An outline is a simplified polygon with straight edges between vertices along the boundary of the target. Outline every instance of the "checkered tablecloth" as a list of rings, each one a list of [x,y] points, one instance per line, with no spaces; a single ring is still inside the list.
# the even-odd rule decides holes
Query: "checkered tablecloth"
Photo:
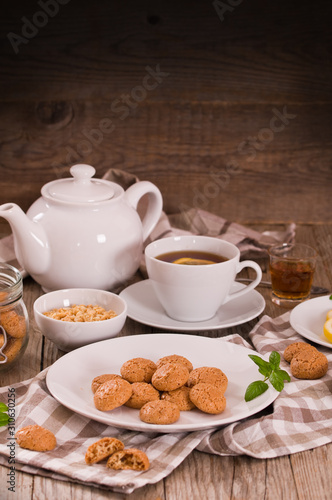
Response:
[[[329,360],[329,372],[322,378],[314,381],[291,379],[268,410],[244,420],[223,427],[188,433],[152,434],[113,428],[81,416],[62,406],[50,394],[45,383],[46,369],[33,379],[0,389],[0,401],[7,403],[9,394],[15,394],[15,423],[12,430],[36,423],[53,431],[57,439],[57,446],[53,451],[40,453],[22,449],[16,444],[11,435],[11,427],[0,427],[0,463],[8,467],[12,444],[15,456],[15,469],[58,479],[72,481],[128,493],[147,484],[156,483],[167,476],[195,449],[208,453],[223,455],[247,455],[262,459],[291,454],[321,446],[332,441],[331,417],[332,413],[332,371],[331,367],[332,350],[318,345],[319,350],[325,353]],[[123,441],[126,447],[138,447],[147,453],[151,464],[150,469],[145,472],[107,470],[104,464],[86,465],[84,461],[85,451],[89,445],[104,436],[113,436]],[[274,319],[264,316],[249,335],[257,351],[262,354],[275,350],[282,354],[286,346],[293,342],[303,340],[289,325],[289,313]],[[250,346],[237,334],[221,339],[248,347]],[[289,371],[289,366],[282,358],[281,367]]]

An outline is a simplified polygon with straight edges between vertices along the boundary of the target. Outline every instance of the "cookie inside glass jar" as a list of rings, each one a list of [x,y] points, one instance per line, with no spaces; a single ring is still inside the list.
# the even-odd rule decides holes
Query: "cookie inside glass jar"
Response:
[[[21,357],[25,350],[28,342],[29,321],[26,307],[23,301],[23,280],[19,271],[14,267],[5,263],[0,263],[0,371],[9,368]]]

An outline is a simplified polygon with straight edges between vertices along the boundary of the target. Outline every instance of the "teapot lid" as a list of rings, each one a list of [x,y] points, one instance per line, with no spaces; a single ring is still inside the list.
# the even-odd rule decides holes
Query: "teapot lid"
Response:
[[[92,179],[96,171],[94,167],[86,164],[76,164],[70,168],[70,172],[74,178],[66,178],[51,182],[45,185],[42,189],[42,194],[57,200],[67,202],[84,202],[89,203],[103,201],[111,199],[114,195],[114,190],[111,183],[109,181],[98,179]]]

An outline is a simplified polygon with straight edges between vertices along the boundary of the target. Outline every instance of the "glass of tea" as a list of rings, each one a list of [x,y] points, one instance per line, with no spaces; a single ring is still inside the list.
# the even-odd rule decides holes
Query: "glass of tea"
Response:
[[[273,246],[269,250],[272,291],[272,301],[278,305],[285,307],[291,308],[309,298],[316,264],[317,256],[316,250],[307,245],[301,244],[282,244]]]

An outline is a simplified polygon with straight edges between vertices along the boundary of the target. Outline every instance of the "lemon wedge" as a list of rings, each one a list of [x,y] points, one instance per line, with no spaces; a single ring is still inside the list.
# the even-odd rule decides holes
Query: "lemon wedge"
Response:
[[[332,309],[328,311],[326,316],[326,320],[328,320],[332,318]]]
[[[184,258],[175,259],[177,260],[173,261],[174,264],[193,265],[199,265],[214,264],[215,262],[208,260],[202,259],[198,259],[186,257],[182,257]]]
[[[326,321],[323,327],[323,332],[325,337],[331,342],[332,342],[332,317]]]

